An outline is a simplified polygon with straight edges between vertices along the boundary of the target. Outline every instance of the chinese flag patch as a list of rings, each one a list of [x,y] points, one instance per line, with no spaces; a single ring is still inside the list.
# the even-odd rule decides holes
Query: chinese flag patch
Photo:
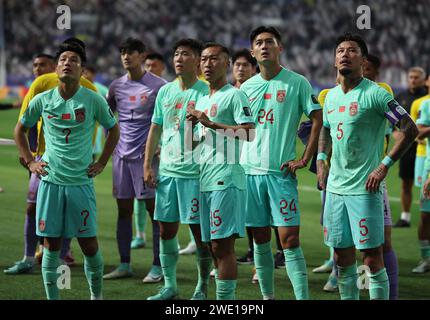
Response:
[[[64,120],[70,120],[71,118],[71,114],[69,113],[65,114],[62,114],[62,115],[61,119]]]

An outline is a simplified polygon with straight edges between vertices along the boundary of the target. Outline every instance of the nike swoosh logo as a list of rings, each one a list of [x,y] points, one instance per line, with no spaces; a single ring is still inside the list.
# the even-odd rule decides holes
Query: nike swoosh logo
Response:
[[[82,233],[88,231],[88,229],[82,229],[84,230],[79,229],[79,233]]]
[[[249,102],[251,102],[257,99],[257,97],[253,97],[255,98],[251,98],[250,97]]]
[[[190,220],[194,220],[199,218],[199,216],[192,216],[191,215]]]
[[[48,115],[48,119],[56,118],[58,116],[52,115]]]
[[[285,223],[286,222],[289,221],[293,219],[293,217],[289,217],[291,218],[284,218]]]
[[[369,238],[365,239],[359,240],[360,243],[364,243],[368,241],[370,239]]]
[[[212,233],[210,234],[214,234],[218,232],[220,230],[215,230],[210,232]]]
[[[334,111],[336,110],[334,109],[330,110],[328,110],[328,114],[330,114]]]

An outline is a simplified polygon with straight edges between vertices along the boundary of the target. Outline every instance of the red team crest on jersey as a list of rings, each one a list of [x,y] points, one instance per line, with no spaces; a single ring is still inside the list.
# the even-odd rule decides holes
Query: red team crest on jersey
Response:
[[[217,108],[219,107],[215,104],[214,103],[211,107],[210,111],[210,115],[211,117],[215,117],[217,113]]]
[[[39,229],[42,233],[45,229],[45,221],[43,220],[39,220]]]
[[[195,109],[196,102],[194,101],[189,101],[187,105],[187,108]]]
[[[75,112],[75,118],[77,122],[81,122],[85,121],[85,109],[83,108],[79,109],[76,109]]]
[[[140,98],[140,102],[142,106],[145,104],[148,99],[148,96],[146,95],[141,95]]]
[[[286,94],[286,91],[284,90],[278,90],[277,93],[277,101],[280,103],[284,102]]]
[[[349,111],[350,116],[355,116],[358,112],[358,103],[356,102],[352,102],[350,106]]]

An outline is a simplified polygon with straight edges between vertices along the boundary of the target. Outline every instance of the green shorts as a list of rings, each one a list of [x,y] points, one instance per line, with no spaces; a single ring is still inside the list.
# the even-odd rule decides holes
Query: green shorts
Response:
[[[163,176],[159,176],[158,178],[156,190],[154,219],[163,222],[179,222],[183,224],[200,224],[200,206],[199,201],[200,195],[199,186],[199,179],[194,179],[178,178]]]
[[[200,200],[201,206],[201,234],[203,242],[209,242],[212,240],[228,238],[236,233],[241,238],[245,236],[245,211],[244,206],[246,194],[246,190],[242,190],[232,187],[221,191],[202,192]]]
[[[355,246],[358,249],[370,249],[380,247],[384,242],[384,218],[383,197],[382,192],[373,194],[353,195],[341,195],[327,192],[324,210],[324,240],[327,246],[338,248],[347,248]]]
[[[421,187],[422,183],[424,183],[426,180],[427,176],[422,176],[425,174],[424,165],[426,157],[427,156],[417,156],[416,155],[414,171],[415,170],[414,176],[414,180],[415,184],[417,187]]]
[[[76,237],[80,238],[91,237],[95,237],[97,232],[96,217],[96,199],[93,184],[74,186],[64,186],[51,183],[42,180],[40,183],[36,203],[36,215],[37,227],[36,232],[38,236],[58,238],[60,237],[71,238]]]
[[[430,213],[430,199],[425,199],[423,193],[424,182],[426,181],[429,174],[430,174],[430,170],[424,170],[423,173],[423,182],[421,186],[420,193],[420,211],[424,213]]]
[[[246,227],[261,227],[274,226],[279,227],[300,226],[300,213],[298,203],[297,178],[287,177],[275,175],[246,175],[247,183],[247,193],[245,209],[246,213]]]

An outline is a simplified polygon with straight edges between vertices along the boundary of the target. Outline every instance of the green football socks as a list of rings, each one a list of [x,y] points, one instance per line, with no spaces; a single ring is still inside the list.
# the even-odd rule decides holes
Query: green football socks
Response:
[[[163,272],[164,277],[165,287],[171,288],[177,291],[176,271],[176,267],[178,259],[178,240],[176,236],[173,239],[167,240],[160,239],[160,259],[161,265]]]
[[[298,248],[284,249],[285,262],[287,273],[292,284],[294,290],[295,296],[297,300],[309,300],[308,283],[308,279],[306,265],[305,261],[301,247],[296,247]]]

